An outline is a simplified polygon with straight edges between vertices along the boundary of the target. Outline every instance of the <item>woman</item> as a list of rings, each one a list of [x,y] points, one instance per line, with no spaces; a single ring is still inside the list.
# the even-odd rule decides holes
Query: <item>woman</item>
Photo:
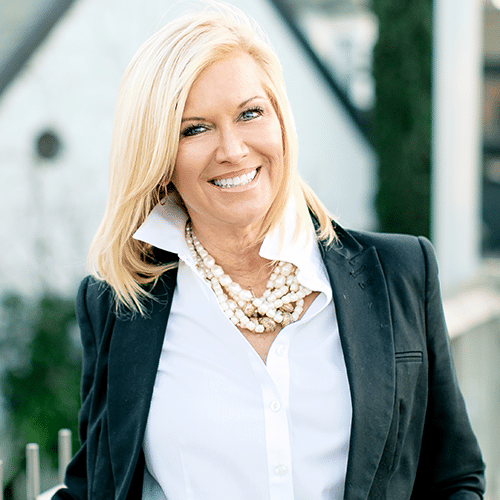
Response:
[[[228,7],[214,6],[170,23],[142,46],[125,73],[119,93],[112,145],[110,191],[106,213],[91,250],[94,276],[83,280],[76,303],[84,351],[80,426],[82,446],[67,470],[66,486],[55,499],[134,499],[138,498],[272,500],[450,498],[482,498],[484,467],[453,372],[441,306],[434,255],[427,239],[348,231],[333,223],[319,200],[301,181],[296,171],[297,142],[278,61],[262,37],[241,13]]]

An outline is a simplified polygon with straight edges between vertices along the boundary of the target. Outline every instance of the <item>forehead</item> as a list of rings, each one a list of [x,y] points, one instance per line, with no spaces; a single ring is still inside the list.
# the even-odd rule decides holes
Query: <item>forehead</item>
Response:
[[[224,102],[238,104],[256,96],[267,97],[263,83],[263,73],[259,66],[249,54],[239,53],[214,63],[204,70],[195,81],[189,91],[185,107],[185,112],[194,107],[204,107],[211,104]]]

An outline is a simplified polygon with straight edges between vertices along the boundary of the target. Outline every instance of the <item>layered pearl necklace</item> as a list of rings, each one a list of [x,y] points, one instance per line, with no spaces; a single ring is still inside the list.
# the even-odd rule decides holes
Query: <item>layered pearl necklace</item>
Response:
[[[285,326],[290,323],[298,320],[303,309],[305,297],[312,291],[300,284],[297,279],[298,270],[295,265],[281,261],[277,263],[271,275],[264,293],[261,298],[255,298],[252,292],[243,288],[231,279],[209,254],[199,241],[188,222],[185,231],[186,242],[198,268],[205,280],[209,282],[216,296],[221,308],[234,325],[257,333],[272,332],[279,326]]]

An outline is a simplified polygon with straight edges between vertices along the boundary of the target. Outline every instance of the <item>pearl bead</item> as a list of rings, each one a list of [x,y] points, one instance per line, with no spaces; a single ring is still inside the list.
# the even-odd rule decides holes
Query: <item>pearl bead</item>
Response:
[[[203,257],[203,262],[208,268],[212,268],[215,264],[215,260],[210,256],[209,255],[204,258]]]
[[[282,275],[287,276],[292,272],[293,268],[292,264],[288,263],[286,263],[282,268]]]
[[[258,333],[263,333],[264,331],[264,327],[260,324],[255,327],[255,332]]]
[[[239,284],[232,282],[227,286],[227,287],[230,292],[234,295],[237,295],[242,290]]]
[[[275,322],[270,318],[263,318],[261,324],[266,332],[271,332],[275,330],[277,326]]]
[[[266,314],[269,309],[269,307],[267,303],[262,303],[258,308],[259,313],[262,314]]]
[[[248,302],[252,300],[253,298],[253,294],[248,290],[241,290],[239,294],[240,299],[245,301]]]
[[[219,278],[224,274],[222,267],[216,265],[212,267],[212,272],[214,276],[214,277]]]
[[[244,307],[243,312],[249,317],[253,316],[256,310],[256,307],[252,304],[246,304]]]
[[[274,283],[277,289],[278,288],[284,286],[286,282],[286,280],[284,276],[278,276],[274,281]]]
[[[273,318],[276,314],[276,309],[272,308],[271,308],[265,313],[269,318]]]
[[[223,274],[219,279],[219,281],[222,286],[228,286],[232,281],[230,277],[226,274]]]

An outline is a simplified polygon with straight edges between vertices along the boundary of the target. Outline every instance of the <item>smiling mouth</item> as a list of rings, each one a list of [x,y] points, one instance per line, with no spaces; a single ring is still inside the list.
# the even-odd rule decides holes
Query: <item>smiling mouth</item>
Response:
[[[253,181],[257,174],[259,169],[256,169],[244,175],[233,177],[235,178],[218,179],[210,181],[213,184],[217,186],[222,188],[229,189],[235,187],[243,186]]]

